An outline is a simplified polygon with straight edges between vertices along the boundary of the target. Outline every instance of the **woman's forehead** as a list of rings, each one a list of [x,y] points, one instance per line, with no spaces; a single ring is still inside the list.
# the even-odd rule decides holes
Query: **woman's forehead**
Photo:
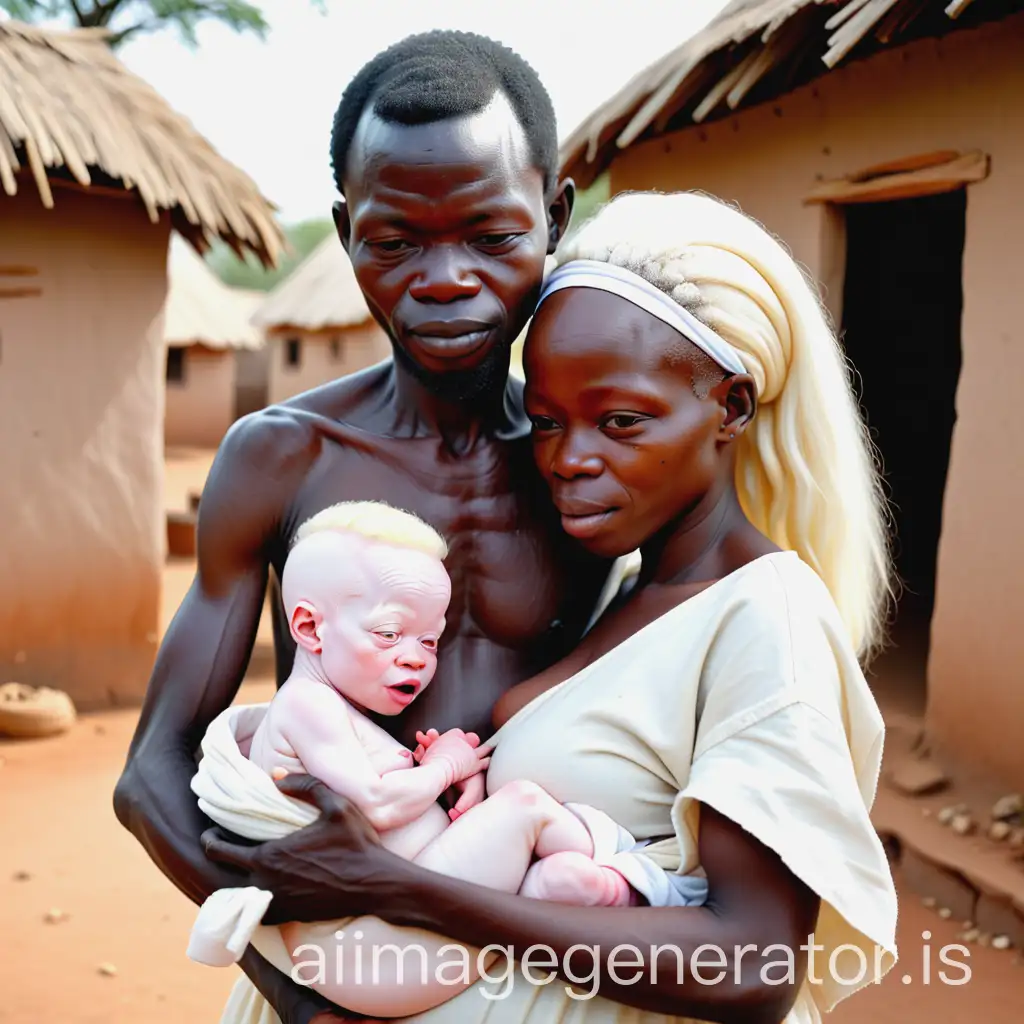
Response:
[[[679,364],[680,351],[694,346],[671,326],[620,296],[596,289],[572,288],[559,291],[547,298],[535,315],[524,348],[524,363],[556,359],[608,367],[608,371],[656,372]]]

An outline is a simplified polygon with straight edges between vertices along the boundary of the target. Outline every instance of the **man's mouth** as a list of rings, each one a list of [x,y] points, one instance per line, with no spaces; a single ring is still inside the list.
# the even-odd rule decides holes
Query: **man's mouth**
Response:
[[[448,359],[464,358],[473,354],[488,342],[496,328],[494,324],[465,318],[448,321],[436,321],[419,324],[407,331],[415,340],[418,348],[429,356]]]

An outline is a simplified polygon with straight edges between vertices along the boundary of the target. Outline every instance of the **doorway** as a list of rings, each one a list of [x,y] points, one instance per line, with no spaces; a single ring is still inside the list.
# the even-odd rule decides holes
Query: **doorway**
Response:
[[[847,248],[842,323],[844,348],[855,369],[855,387],[873,439],[880,454],[894,528],[893,554],[899,580],[896,609],[890,620],[888,649],[872,665],[868,678],[882,707],[917,716],[924,712],[927,695],[927,661],[936,583],[936,562],[951,441],[955,418],[955,398],[961,365],[962,264],[966,216],[966,190],[962,188],[939,195],[845,206]]]

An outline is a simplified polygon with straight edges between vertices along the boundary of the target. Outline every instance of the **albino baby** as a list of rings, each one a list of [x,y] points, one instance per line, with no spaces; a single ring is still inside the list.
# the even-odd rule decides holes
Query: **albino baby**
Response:
[[[417,751],[408,750],[367,717],[366,712],[395,716],[408,706],[432,681],[452,588],[444,565],[446,542],[431,528],[412,515],[375,502],[352,502],[334,506],[307,521],[299,530],[282,575],[282,596],[297,650],[292,673],[274,697],[250,743],[249,759],[276,779],[288,772],[307,772],[356,805],[379,832],[384,847],[427,868],[511,893],[579,905],[627,905],[639,900],[620,872],[595,863],[593,836],[579,816],[530,781],[512,782],[484,799],[489,749],[473,734],[457,729],[419,733]],[[408,983],[371,997],[343,979],[329,978],[313,987],[343,1007],[375,1015],[404,1016],[452,998],[465,986],[448,983],[411,989]],[[294,923],[281,927],[282,936],[296,963],[310,958],[291,952],[316,941],[332,948],[339,944],[334,930]],[[410,931],[374,921],[372,934],[364,927],[363,942],[407,944]],[[437,801],[453,787],[461,795],[449,813]]]

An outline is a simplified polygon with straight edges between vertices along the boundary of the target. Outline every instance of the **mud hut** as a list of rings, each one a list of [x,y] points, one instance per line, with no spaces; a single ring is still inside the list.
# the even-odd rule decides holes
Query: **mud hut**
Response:
[[[60,687],[82,708],[137,700],[143,695],[157,647],[161,570],[166,539],[162,491],[165,362],[164,312],[168,288],[168,251],[171,227],[202,251],[215,236],[273,266],[284,241],[270,207],[248,176],[225,160],[147,84],[126,70],[95,31],[52,32],[6,20],[0,27],[0,466],[0,680]]]
[[[165,441],[168,446],[217,447],[236,416],[240,353],[261,353],[264,338],[249,321],[263,296],[258,293],[233,289],[224,285],[191,245],[175,233],[171,239],[169,262],[169,290],[165,314],[166,374]]]
[[[1024,788],[1024,696],[1019,667],[1024,657],[1024,549],[1018,522],[1024,491],[1024,419],[993,398],[1024,383],[1024,298],[1015,251],[1024,226],[1018,183],[1024,179],[1024,18],[1020,3],[985,0],[846,0],[842,2],[748,1],[730,3],[710,25],[640,74],[584,122],[563,145],[563,170],[584,186],[607,170],[612,191],[699,189],[735,203],[784,239],[817,281],[857,373],[861,398],[884,464],[898,532],[895,554],[903,585],[889,652],[871,670],[884,707],[922,717],[933,747],[964,772],[984,771]]]
[[[254,315],[253,323],[265,333],[270,350],[268,378],[268,400],[270,404],[282,401],[306,390],[382,361],[391,355],[391,345],[385,333],[371,316],[358,286],[349,258],[333,232],[283,281],[272,290]]]

